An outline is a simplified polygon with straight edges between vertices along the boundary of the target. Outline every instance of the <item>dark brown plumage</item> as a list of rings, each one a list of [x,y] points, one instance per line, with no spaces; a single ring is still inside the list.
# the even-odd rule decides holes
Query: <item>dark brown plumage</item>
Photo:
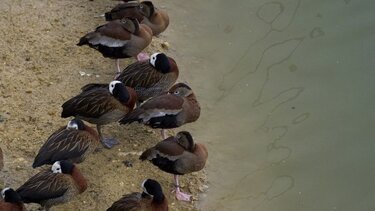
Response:
[[[102,142],[108,149],[118,142],[111,139],[104,139],[102,135],[100,127],[103,125],[118,121],[120,119],[133,109],[137,98],[135,91],[131,88],[126,86],[119,81],[112,81],[107,88],[97,87],[92,87],[83,91],[78,95],[65,102],[62,106],[63,110],[61,116],[64,118],[74,116],[78,118],[97,125],[97,129]]]
[[[168,211],[168,203],[162,191],[160,184],[156,181],[151,179],[146,179],[142,184],[144,191],[141,193],[136,192],[129,194],[125,195],[117,201],[113,203],[111,207],[106,210],[109,211]]]
[[[86,158],[88,154],[92,153],[98,146],[100,140],[98,135],[96,131],[92,128],[84,124],[80,119],[74,119],[69,121],[68,125],[62,127],[51,135],[44,144],[39,151],[36,157],[32,166],[35,168],[47,164],[52,164],[57,161],[62,160],[69,160],[75,163],[80,163]]]
[[[65,203],[75,198],[79,194],[83,192],[87,189],[87,184],[86,180],[75,165],[68,161],[56,161],[52,166],[51,170],[45,170],[40,172],[32,177],[27,181],[23,185],[17,189],[17,192],[21,197],[24,203],[38,203],[47,210],[48,210],[53,206],[60,204]]]
[[[5,188],[1,191],[2,199],[4,199],[0,201],[0,211],[26,211],[26,209],[21,199],[21,198],[17,192],[10,188]]]
[[[178,133],[175,137],[170,137],[160,142],[153,147],[148,149],[139,157],[141,161],[148,160],[158,167],[162,170],[169,173],[177,175],[182,175],[193,172],[200,171],[205,165],[208,155],[207,149],[203,144],[195,143],[190,133],[186,131],[183,131]],[[189,200],[190,196],[180,192],[179,187],[178,178],[179,177],[175,176],[175,181],[177,189],[176,192],[176,197],[180,200]]]
[[[152,37],[152,31],[147,25],[138,23],[137,19],[133,18],[123,18],[125,19],[111,21],[107,23],[96,28],[96,30],[87,34],[79,40],[78,46],[87,45],[94,49],[95,49],[102,53],[103,56],[115,59],[135,57],[144,49],[151,43]],[[117,62],[118,72],[120,72],[119,65]]]
[[[175,128],[179,127],[184,124],[194,122],[199,118],[200,114],[200,107],[198,102],[193,92],[190,87],[183,83],[178,83],[171,88],[168,93],[152,98],[144,103],[133,111],[129,113],[123,118],[120,121],[121,124],[128,124],[137,121],[153,128],[160,128],[164,129],[171,128]],[[163,131],[163,138],[166,138]]]
[[[145,61],[138,61],[131,64],[122,71],[116,78],[116,80],[122,81],[126,86],[131,87],[135,90],[137,94],[137,98],[138,102],[142,102],[148,99],[159,95],[168,91],[172,85],[176,82],[179,72],[177,65],[174,59],[169,57],[162,53],[156,53],[151,56],[149,60]],[[88,84],[81,89],[84,91],[93,87],[104,87],[109,86],[106,84]]]
[[[140,22],[146,25],[151,28],[153,35],[156,36],[165,31],[169,24],[169,17],[166,11],[158,9],[154,5],[151,1],[144,1],[140,3],[134,1],[130,2],[124,3],[119,4],[110,11],[104,14],[107,21],[129,17],[136,18]]]

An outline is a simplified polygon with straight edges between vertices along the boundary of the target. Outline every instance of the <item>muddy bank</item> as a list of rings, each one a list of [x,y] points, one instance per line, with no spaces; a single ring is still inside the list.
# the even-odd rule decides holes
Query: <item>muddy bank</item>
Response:
[[[111,8],[117,3],[109,0],[97,1],[84,1],[30,0],[26,1],[2,0],[0,4],[0,62],[0,143],[3,148],[5,159],[4,171],[0,175],[4,185],[16,188],[38,171],[31,168],[31,164],[38,150],[51,133],[61,126],[66,124],[68,119],[60,119],[61,103],[78,93],[81,86],[93,82],[108,82],[113,78],[115,71],[115,64],[113,60],[103,58],[100,53],[86,47],[79,48],[75,45],[81,36],[104,22],[104,20],[93,17]],[[140,191],[140,183],[146,178],[156,178],[162,185],[166,194],[169,198],[171,210],[195,210],[194,203],[177,202],[170,193],[172,186],[172,176],[160,171],[149,163],[142,163],[138,161],[139,153],[158,142],[160,138],[159,131],[150,129],[139,125],[121,126],[113,124],[104,127],[104,133],[117,138],[122,143],[111,150],[104,149],[92,155],[83,163],[78,166],[89,180],[89,187],[86,192],[70,203],[56,207],[54,210],[104,210],[125,193],[136,191]],[[205,179],[204,172],[181,177],[183,190],[191,192],[197,199],[198,191],[202,189]],[[162,51],[168,53],[160,44],[169,39],[163,36],[155,39],[146,52]],[[120,62],[123,67],[134,60],[124,61]],[[27,206],[33,211],[40,206]],[[127,167],[124,162],[131,163],[133,167]],[[156,4],[162,3],[156,0]]]

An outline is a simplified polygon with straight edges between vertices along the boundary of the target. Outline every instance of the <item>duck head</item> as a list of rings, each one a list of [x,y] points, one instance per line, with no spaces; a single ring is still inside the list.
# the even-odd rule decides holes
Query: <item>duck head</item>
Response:
[[[60,173],[67,174],[71,174],[75,166],[72,162],[65,160],[61,161],[57,161],[52,165],[51,169],[53,173]]]
[[[142,3],[141,1],[139,8],[140,6],[140,10],[141,14],[148,18],[150,18],[155,12],[155,8],[152,2],[150,1],[143,1]]]
[[[147,179],[142,182],[142,185],[143,191],[142,195],[147,194],[145,195],[149,195],[153,197],[153,201],[161,203],[164,199],[164,195],[160,184],[155,180],[149,179]]]
[[[11,188],[7,187],[8,188],[4,188],[1,192],[1,195],[5,202],[14,203],[18,203],[22,202],[21,198],[16,191]]]
[[[193,92],[191,88],[187,85],[184,83],[178,83],[176,84],[170,88],[169,93],[172,94],[183,97],[186,97],[192,94],[193,94]]]
[[[115,81],[117,80],[113,81],[109,84],[109,92],[117,99],[121,102],[124,103],[128,102],[130,98],[129,91],[128,93],[126,86],[120,81]]]
[[[168,57],[163,53],[155,53],[151,55],[150,60],[150,64],[157,70],[163,73],[167,73],[170,72],[171,68]]]
[[[193,152],[195,149],[195,144],[191,134],[187,131],[180,131],[182,132],[178,132],[176,136],[177,140],[177,141],[182,147],[191,152]]]
[[[78,119],[79,118],[75,118],[71,120],[70,120],[67,125],[66,129],[84,130],[85,126],[82,120]]]

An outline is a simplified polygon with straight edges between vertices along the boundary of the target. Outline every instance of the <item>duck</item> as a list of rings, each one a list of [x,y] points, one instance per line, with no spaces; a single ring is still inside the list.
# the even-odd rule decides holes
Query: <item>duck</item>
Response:
[[[167,138],[165,129],[176,128],[181,126],[187,123],[195,122],[199,118],[200,114],[200,106],[194,93],[188,85],[184,83],[177,83],[171,87],[168,93],[157,96],[150,99],[142,104],[131,112],[125,115],[119,122],[121,124],[129,124],[133,122],[138,122],[149,126],[153,128],[161,128],[161,134],[163,139]]]
[[[23,203],[21,198],[17,192],[14,189],[7,187],[3,189],[2,188],[1,195],[3,200],[0,201],[0,210],[3,211],[26,211],[26,209]]]
[[[151,1],[143,1],[139,3],[135,2],[120,3],[116,6],[109,12],[105,13],[105,17],[107,21],[128,17],[132,17],[137,18],[138,21],[150,27],[154,36],[158,36],[160,34],[165,31],[169,24],[169,17],[166,11],[158,9],[154,5]]]
[[[150,59],[146,61],[137,61],[131,64],[124,69],[115,79],[120,81],[129,87],[133,88],[137,94],[137,107],[143,102],[151,98],[167,92],[176,81],[179,74],[179,70],[175,60],[173,58],[166,56],[164,53],[158,52],[151,55]],[[85,86],[80,89],[84,91],[93,87],[105,87],[109,84],[100,84],[92,83]]]
[[[147,179],[142,182],[143,193],[136,192],[124,195],[122,198],[112,204],[113,205],[106,210],[108,211],[168,211],[168,201],[163,193],[161,185],[155,180],[151,179]]]
[[[37,203],[41,205],[45,210],[49,211],[51,207],[68,202],[72,200],[78,195],[84,192],[87,188],[87,182],[85,178],[81,173],[79,169],[72,162],[68,161],[57,161],[52,165],[51,169],[44,170],[38,173],[25,182],[22,186],[19,187],[16,191],[21,197],[22,201],[25,203]]]
[[[117,71],[120,72],[121,71],[119,61],[119,59],[124,58],[136,57],[151,43],[152,39],[152,30],[148,26],[144,24],[140,24],[136,18],[122,18],[124,19],[114,20],[109,22],[96,28],[95,31],[89,33],[82,37],[77,45],[80,46],[88,45],[90,47],[99,51],[104,57],[109,58],[116,59],[117,67]]]
[[[172,136],[158,143],[154,146],[144,151],[139,158],[142,161],[148,160],[156,166],[163,171],[174,175],[174,180],[176,189],[175,191],[177,200],[190,201],[191,195],[181,192],[179,182],[179,175],[182,175],[190,173],[199,171],[203,169],[206,163],[208,156],[208,152],[205,145],[199,143],[195,143],[191,134],[187,131],[178,132],[176,136]]]
[[[99,134],[92,128],[84,124],[84,122],[78,118],[74,118],[68,122],[67,126],[63,126],[52,134],[43,145],[39,151],[33,162],[32,167],[35,168],[46,164],[51,165],[55,162],[61,160],[69,160],[75,163],[80,163],[85,160],[85,158],[95,150],[100,142]]]
[[[96,125],[100,140],[104,147],[111,148],[120,142],[112,138],[104,138],[101,131],[101,126],[114,122],[116,122],[125,116],[129,112],[133,110],[137,97],[136,92],[131,88],[126,86],[120,81],[115,80],[110,83],[108,87],[92,87],[81,92],[81,93],[65,102],[62,106],[63,110],[61,114],[61,118],[75,117]]]

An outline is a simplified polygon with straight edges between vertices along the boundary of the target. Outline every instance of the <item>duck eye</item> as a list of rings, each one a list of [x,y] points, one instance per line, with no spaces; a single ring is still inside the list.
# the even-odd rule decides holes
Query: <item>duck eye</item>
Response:
[[[179,91],[177,90],[173,93],[175,94],[179,94]]]

